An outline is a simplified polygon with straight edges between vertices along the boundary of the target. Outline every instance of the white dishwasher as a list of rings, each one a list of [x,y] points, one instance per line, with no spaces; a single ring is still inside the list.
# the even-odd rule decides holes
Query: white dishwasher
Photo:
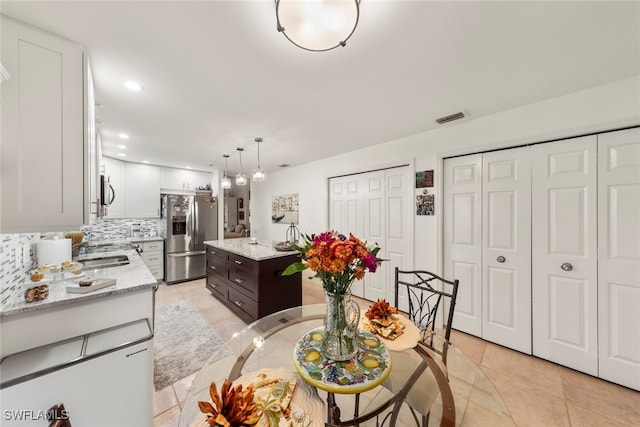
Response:
[[[153,414],[153,332],[147,318],[7,356],[0,363],[0,406],[2,410],[0,422],[1,426],[46,426],[48,412],[54,405],[63,404],[65,411],[58,411],[58,417],[74,427],[126,426],[137,427],[151,426]]]

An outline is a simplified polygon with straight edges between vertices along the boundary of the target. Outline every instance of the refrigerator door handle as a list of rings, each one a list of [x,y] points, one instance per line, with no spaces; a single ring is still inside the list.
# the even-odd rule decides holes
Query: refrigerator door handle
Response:
[[[177,253],[169,253],[168,252],[167,257],[174,258],[182,257],[195,256],[202,255],[206,254],[206,251],[202,250],[204,251],[192,251]]]

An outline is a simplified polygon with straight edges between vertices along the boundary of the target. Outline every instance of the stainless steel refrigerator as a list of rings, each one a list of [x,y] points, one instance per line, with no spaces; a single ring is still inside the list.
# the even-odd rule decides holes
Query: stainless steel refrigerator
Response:
[[[218,210],[215,198],[211,198],[210,193],[202,194],[197,193],[193,195],[183,194],[161,194],[161,200],[162,236],[165,237],[165,279],[166,283],[172,283],[204,277],[206,273],[206,250],[203,242],[209,240],[218,240]]]

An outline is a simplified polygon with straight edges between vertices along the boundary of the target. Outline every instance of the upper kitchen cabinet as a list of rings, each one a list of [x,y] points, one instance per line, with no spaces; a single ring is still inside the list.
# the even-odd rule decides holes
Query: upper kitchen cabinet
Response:
[[[85,167],[84,65],[82,49],[79,45],[6,18],[2,16],[1,60],[11,77],[2,83],[2,129],[0,196],[1,202],[0,232],[43,231],[73,229],[84,223],[86,206],[84,189]]]
[[[184,169],[161,167],[161,187],[163,191],[172,190],[194,190],[197,188],[203,188],[211,184],[211,173],[207,172],[202,172]]]
[[[125,162],[125,188],[124,192],[126,217],[131,218],[160,218],[160,168],[157,166]]]

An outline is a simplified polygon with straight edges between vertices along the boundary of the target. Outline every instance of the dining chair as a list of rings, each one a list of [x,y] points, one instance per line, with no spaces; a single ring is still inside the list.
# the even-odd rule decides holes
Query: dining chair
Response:
[[[400,307],[401,299],[408,304],[401,307],[409,307],[406,313],[411,321],[417,326],[421,334],[421,340],[418,345],[436,362],[444,374],[444,378],[436,378],[431,369],[424,370],[408,392],[405,399],[414,417],[416,424],[420,425],[416,412],[421,415],[421,425],[427,427],[431,409],[441,391],[437,381],[448,381],[447,370],[447,356],[459,282],[458,280],[448,280],[428,271],[418,270],[405,271],[395,267],[395,306]],[[397,387],[411,378],[412,373],[420,362],[415,352],[392,352],[392,371],[387,380],[388,385]]]

